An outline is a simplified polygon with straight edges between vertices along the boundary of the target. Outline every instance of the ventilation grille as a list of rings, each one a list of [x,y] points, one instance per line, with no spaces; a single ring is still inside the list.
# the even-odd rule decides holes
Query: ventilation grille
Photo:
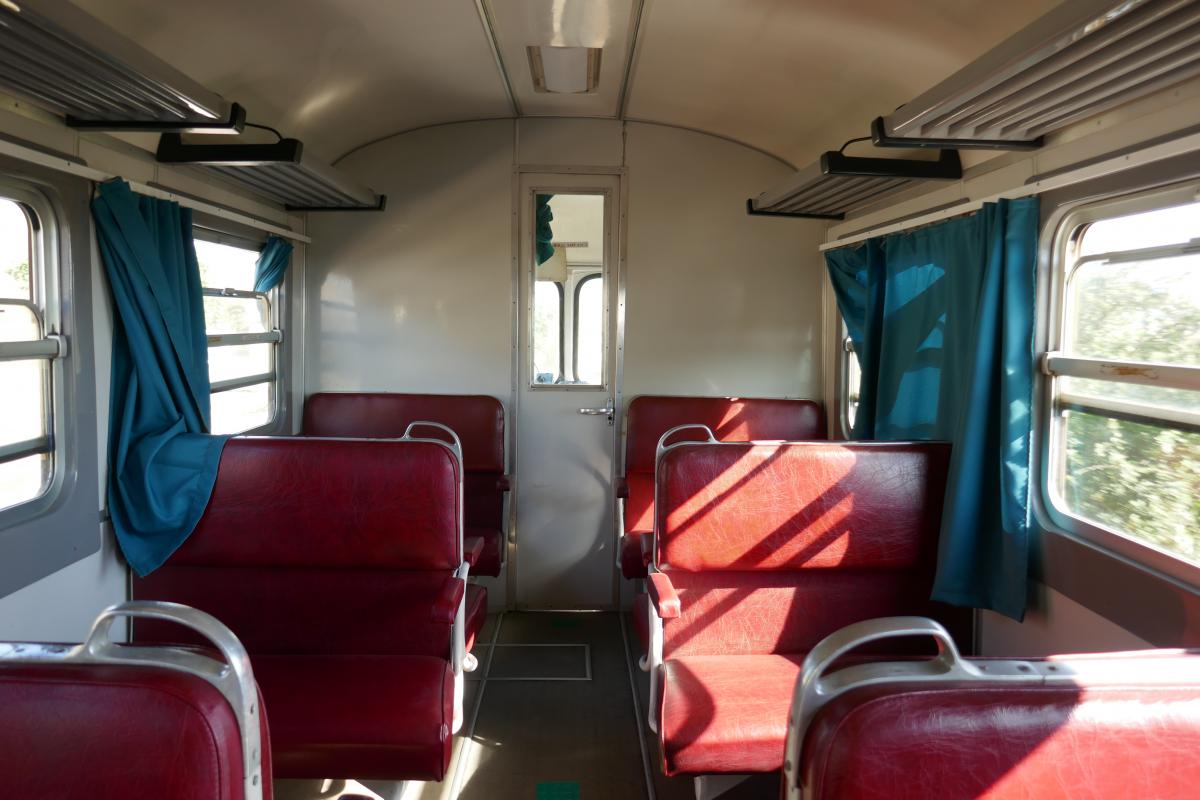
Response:
[[[66,118],[68,123],[78,127],[203,132],[240,130],[245,115],[239,107],[224,100],[77,8],[61,0],[14,0],[0,3],[0,88]]]
[[[756,215],[803,217],[840,220],[849,211],[878,201],[912,186],[919,181],[961,179],[961,162],[956,151],[946,150],[941,153],[937,161],[851,157],[836,151],[825,152],[820,161],[799,172],[783,186],[761,194],[748,202],[748,213]]]
[[[1034,145],[1043,135],[1200,74],[1200,0],[1070,0],[920,97],[875,123],[876,144],[896,146],[987,146],[991,143],[1024,142]]]
[[[163,134],[160,139],[156,157],[160,163],[187,164],[223,178],[295,211],[340,210],[382,210],[386,199],[332,167],[308,156],[301,142],[295,139],[285,139],[269,144],[184,144],[179,134]]]

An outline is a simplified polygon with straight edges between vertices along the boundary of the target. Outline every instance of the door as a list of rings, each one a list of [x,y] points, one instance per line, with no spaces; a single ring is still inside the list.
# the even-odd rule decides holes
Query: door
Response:
[[[617,432],[614,408],[618,398],[616,314],[620,180],[619,175],[535,174],[520,175],[518,271],[520,300],[516,463],[518,479],[515,562],[516,603],[519,608],[593,609],[614,607],[613,471]]]

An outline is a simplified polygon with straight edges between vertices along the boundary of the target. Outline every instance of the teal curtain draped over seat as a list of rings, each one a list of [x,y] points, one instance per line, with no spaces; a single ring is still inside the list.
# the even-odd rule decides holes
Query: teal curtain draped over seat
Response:
[[[97,240],[114,304],[107,501],[117,539],[128,562],[141,576],[159,567],[191,533],[210,497],[226,436],[209,435],[209,384],[203,300],[193,238],[191,212],[175,203],[136,195],[120,180],[101,184],[92,205]]]
[[[256,264],[254,291],[264,293],[269,291],[279,285],[285,277],[293,247],[289,242],[273,234],[268,239],[261,251]]]
[[[1034,295],[1039,207],[1036,197],[985,205],[978,213],[914,231],[869,240],[861,246],[828,251],[825,259],[838,302],[862,370],[859,406],[851,438],[891,440],[950,440],[953,446],[933,598],[958,605],[988,608],[1022,620],[1026,604],[1030,521],[1029,472],[1033,366]]]
[[[549,203],[553,196],[549,194],[537,194],[536,198],[535,211],[535,236],[537,265],[540,265],[554,256],[553,239],[553,232],[551,224],[553,220],[553,213]]]

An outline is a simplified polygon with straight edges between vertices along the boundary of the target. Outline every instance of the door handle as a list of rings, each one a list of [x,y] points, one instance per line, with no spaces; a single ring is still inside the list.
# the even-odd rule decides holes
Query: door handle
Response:
[[[609,397],[604,407],[578,408],[578,413],[582,415],[597,416],[606,416],[609,426],[614,425],[615,408],[613,398]]]

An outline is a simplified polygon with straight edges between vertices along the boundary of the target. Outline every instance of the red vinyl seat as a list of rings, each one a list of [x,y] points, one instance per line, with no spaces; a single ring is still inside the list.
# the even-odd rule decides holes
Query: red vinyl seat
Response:
[[[650,605],[651,722],[659,732],[666,775],[769,772],[781,768],[790,692],[803,656],[826,635],[856,621],[895,614],[923,614],[941,617],[961,635],[967,632],[971,612],[929,602],[949,451],[943,443],[827,443],[725,444],[690,442],[667,447],[658,465],[654,560],[648,582]]]
[[[784,796],[790,800],[842,800],[944,798],[982,798],[988,800],[1124,800],[1129,797],[1174,800],[1198,797],[1200,774],[1200,652],[1146,651],[1030,660],[964,659],[951,652],[943,663],[875,664],[816,693],[804,691],[824,674],[818,659],[805,664],[805,683],[797,687],[793,729],[789,733]],[[879,620],[849,629],[878,634],[878,626],[911,621]],[[853,636],[842,643],[853,646]]]
[[[271,797],[270,737],[251,673],[246,673],[238,688],[255,701],[253,716],[242,712],[220,686],[205,677],[220,669],[220,661],[207,658],[209,652],[161,647],[129,647],[113,645],[100,625],[107,617],[122,616],[138,603],[106,610],[89,640],[102,648],[0,643],[0,780],[5,798],[87,798],[91,800],[128,800],[135,797],[162,800],[247,800]],[[242,720],[257,727],[258,741],[245,749],[241,731]],[[193,609],[166,610],[170,614],[194,615]],[[255,758],[243,759],[243,752],[251,752]],[[253,774],[244,774],[248,763]]]
[[[452,733],[461,719],[461,663],[467,608],[459,497],[460,466],[452,449],[436,441],[239,437],[227,442],[209,505],[192,535],[159,570],[133,581],[135,597],[184,603],[204,610],[224,621],[241,638],[255,665],[277,734],[274,743],[277,775],[287,778],[441,779],[449,761]],[[135,627],[137,641],[178,642],[177,632],[150,621]],[[474,591],[471,603],[487,608],[481,590]]]
[[[629,579],[645,578],[650,549],[644,539],[653,532],[655,455],[659,440],[669,430],[680,425],[695,424],[707,426],[719,441],[782,440],[822,440],[827,438],[823,409],[817,401],[804,400],[710,397],[657,396],[645,395],[634,398],[629,404],[625,424],[625,474],[618,482],[618,496],[623,501],[620,516],[623,526],[619,557],[622,574]]]
[[[467,538],[478,537],[484,540],[484,550],[472,570],[474,575],[499,576],[505,556],[505,517],[504,497],[510,488],[505,466],[505,423],[503,406],[497,398],[480,395],[460,395],[322,392],[310,395],[305,403],[301,433],[306,436],[329,437],[394,438],[402,436],[409,424],[418,420],[443,424],[455,432],[462,443],[464,466],[464,512]]]

